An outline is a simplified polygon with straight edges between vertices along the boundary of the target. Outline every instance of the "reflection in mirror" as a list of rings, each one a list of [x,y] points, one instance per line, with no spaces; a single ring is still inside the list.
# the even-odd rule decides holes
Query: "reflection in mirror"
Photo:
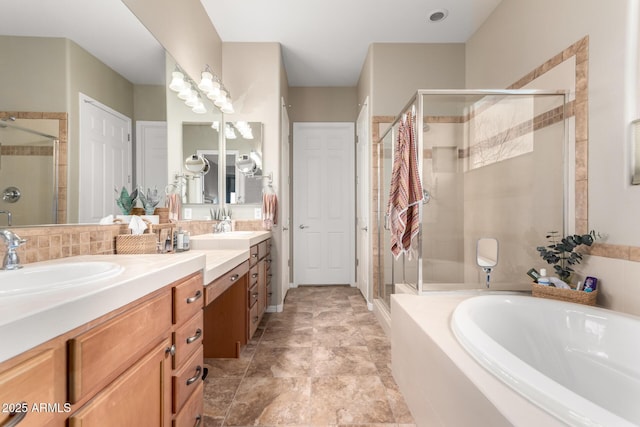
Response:
[[[234,194],[230,194],[229,203],[236,204],[257,204],[262,202],[262,122],[245,122],[239,121],[226,123],[225,134],[227,156],[233,156],[233,162],[226,164],[234,166]]]
[[[201,179],[191,173],[185,173],[187,189],[184,202],[191,204],[195,203],[230,204],[260,204],[262,200],[262,122],[229,122],[224,124],[225,150],[224,163],[219,156],[220,150],[218,146],[220,121],[208,122],[182,121],[182,149],[185,157],[193,156],[205,158],[210,163],[210,171]]]
[[[186,200],[182,201],[191,204],[208,203],[219,204],[219,166],[218,153],[219,137],[218,128],[220,122],[203,122],[199,123],[183,122],[182,127],[182,138],[183,152],[186,156],[185,167],[186,171],[184,174],[187,188],[185,194]]]
[[[486,287],[489,288],[490,284],[490,276],[493,269],[498,263],[498,240],[494,238],[480,238],[477,242],[476,252],[477,258],[477,263],[486,274]]]
[[[80,206],[88,206],[89,196],[80,194],[80,147],[86,147],[80,137],[81,121],[79,95],[84,94],[131,120],[130,135],[125,138],[134,145],[127,148],[129,159],[133,158],[132,148],[139,146],[135,132],[139,123],[160,123],[166,120],[164,88],[164,50],[122,2],[95,3],[72,0],[61,8],[58,3],[26,0],[5,5],[0,30],[0,55],[3,65],[0,70],[3,82],[11,82],[0,87],[0,117],[17,114],[18,120],[25,119],[21,126],[38,128],[42,117],[50,118],[55,129],[43,132],[59,139],[59,151],[38,142],[30,142],[10,154],[4,149],[1,169],[15,169],[11,180],[28,180],[29,185],[22,189],[22,198],[11,206],[14,225],[26,226],[56,223],[78,223]],[[90,171],[104,166],[104,182],[95,186],[105,191],[104,208],[96,209],[97,217],[116,213],[114,192],[110,182],[116,174],[102,164],[88,166]],[[57,177],[58,199],[52,193],[32,192],[32,183],[44,175],[50,184],[55,166],[60,172]],[[125,179],[129,192],[137,185],[152,188],[156,185],[139,178],[133,173],[142,170],[131,166]],[[0,135],[0,143],[5,147],[15,144]],[[164,181],[157,184],[158,189],[164,187],[168,173],[164,172]],[[157,171],[162,162],[149,160]],[[23,160],[36,161],[38,165],[24,164]],[[160,142],[158,137],[151,142]],[[53,158],[54,166],[49,164]]]
[[[20,225],[57,223],[57,166],[56,161],[58,154],[58,120],[44,119],[22,119],[11,117],[4,117],[0,122],[0,194],[4,195],[0,201],[0,211],[7,214],[7,225],[22,226]],[[20,193],[20,197],[11,197],[5,189],[15,187]]]

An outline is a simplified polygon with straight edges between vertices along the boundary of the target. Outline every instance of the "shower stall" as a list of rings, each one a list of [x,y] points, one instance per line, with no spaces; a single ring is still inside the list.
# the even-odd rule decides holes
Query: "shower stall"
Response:
[[[40,119],[24,119],[9,117],[0,120],[0,228],[9,225],[57,224],[58,204],[58,159],[59,153],[58,120]]]
[[[391,293],[406,292],[422,294],[433,291],[486,288],[487,274],[479,265],[476,252],[479,239],[496,239],[498,243],[497,265],[491,271],[489,288],[505,290],[528,290],[531,281],[526,274],[531,267],[544,267],[535,247],[546,244],[546,235],[551,231],[564,231],[568,181],[566,91],[510,90],[419,90],[379,140],[378,165],[378,261],[377,294],[388,310]],[[404,114],[415,114],[415,134],[424,198],[420,206],[420,232],[413,244],[418,246],[413,258],[403,253],[396,259],[391,252],[387,213],[395,144],[399,124]]]

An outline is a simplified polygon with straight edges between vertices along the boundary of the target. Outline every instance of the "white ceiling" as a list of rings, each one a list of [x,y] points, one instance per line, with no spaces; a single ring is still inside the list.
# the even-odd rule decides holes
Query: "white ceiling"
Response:
[[[284,61],[290,86],[356,86],[369,45],[375,42],[432,43],[465,42],[486,19],[501,0],[242,0],[200,0],[224,42],[281,42]],[[132,82],[138,84],[164,84],[164,50],[120,0],[0,0],[0,35],[63,37],[71,39]],[[444,22],[428,23],[429,11],[447,8],[450,13]]]
[[[283,55],[290,86],[356,86],[369,45],[374,42],[437,43],[466,42],[502,0],[263,0],[201,0],[222,40],[226,42],[281,42],[283,49]],[[447,19],[437,23],[429,23],[428,16],[432,10],[447,8],[449,12]],[[398,64],[398,66],[410,66],[410,64]]]

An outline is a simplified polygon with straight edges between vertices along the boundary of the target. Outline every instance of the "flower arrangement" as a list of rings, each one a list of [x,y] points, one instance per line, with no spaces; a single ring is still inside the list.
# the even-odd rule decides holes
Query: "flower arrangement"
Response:
[[[135,204],[135,202],[138,197],[138,190],[134,189],[130,195],[127,190],[125,186],[123,186],[119,193],[118,197],[116,198],[116,202],[118,206],[121,210],[123,215],[129,215]],[[116,195],[118,193],[117,187],[115,188]]]
[[[586,234],[581,235],[575,234],[566,236],[561,238],[559,232],[555,231],[550,232],[546,237],[549,240],[550,244],[546,246],[540,246],[536,248],[541,258],[549,264],[553,265],[555,272],[560,279],[567,282],[571,275],[574,271],[572,267],[581,262],[583,255],[579,252],[575,252],[575,249],[582,245],[591,246],[596,239],[601,236],[593,230]]]

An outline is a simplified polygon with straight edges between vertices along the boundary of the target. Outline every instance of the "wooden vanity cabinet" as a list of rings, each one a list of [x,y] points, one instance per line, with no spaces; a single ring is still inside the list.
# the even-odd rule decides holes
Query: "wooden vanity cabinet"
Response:
[[[80,400],[82,405],[69,419],[69,427],[106,426],[167,426],[174,425],[186,402],[203,401],[202,375],[204,368],[202,351],[204,290],[202,273],[196,273],[175,282],[153,297],[134,305],[131,309],[69,340],[70,371],[69,376],[70,400],[75,403]],[[201,412],[193,417],[203,418]],[[191,408],[199,408],[192,403]]]
[[[202,420],[202,410],[197,414],[191,414],[192,410],[198,407],[191,403],[188,410],[184,408],[187,402],[203,401],[203,390],[201,386],[203,382],[204,364],[203,356],[204,322],[203,309],[205,298],[205,293],[202,274],[196,274],[172,286],[173,301],[172,306],[173,317],[172,340],[173,366],[171,383],[172,387],[172,409],[174,426],[189,425],[194,425],[197,419]],[[181,424],[177,421],[186,417],[194,420],[187,424]]]
[[[256,283],[249,291],[249,305],[247,306],[248,328],[248,341],[252,338],[256,331],[270,301],[270,285],[271,243],[271,239],[267,239],[251,247],[250,253],[256,253],[256,261],[253,266],[255,273],[251,274],[250,277],[256,275]]]
[[[245,314],[247,305],[247,291],[253,269],[249,268],[250,260],[242,263],[218,278],[205,287],[206,303],[204,314],[205,333],[204,340],[204,358],[235,358],[239,357],[241,349],[247,342],[247,319]]]

